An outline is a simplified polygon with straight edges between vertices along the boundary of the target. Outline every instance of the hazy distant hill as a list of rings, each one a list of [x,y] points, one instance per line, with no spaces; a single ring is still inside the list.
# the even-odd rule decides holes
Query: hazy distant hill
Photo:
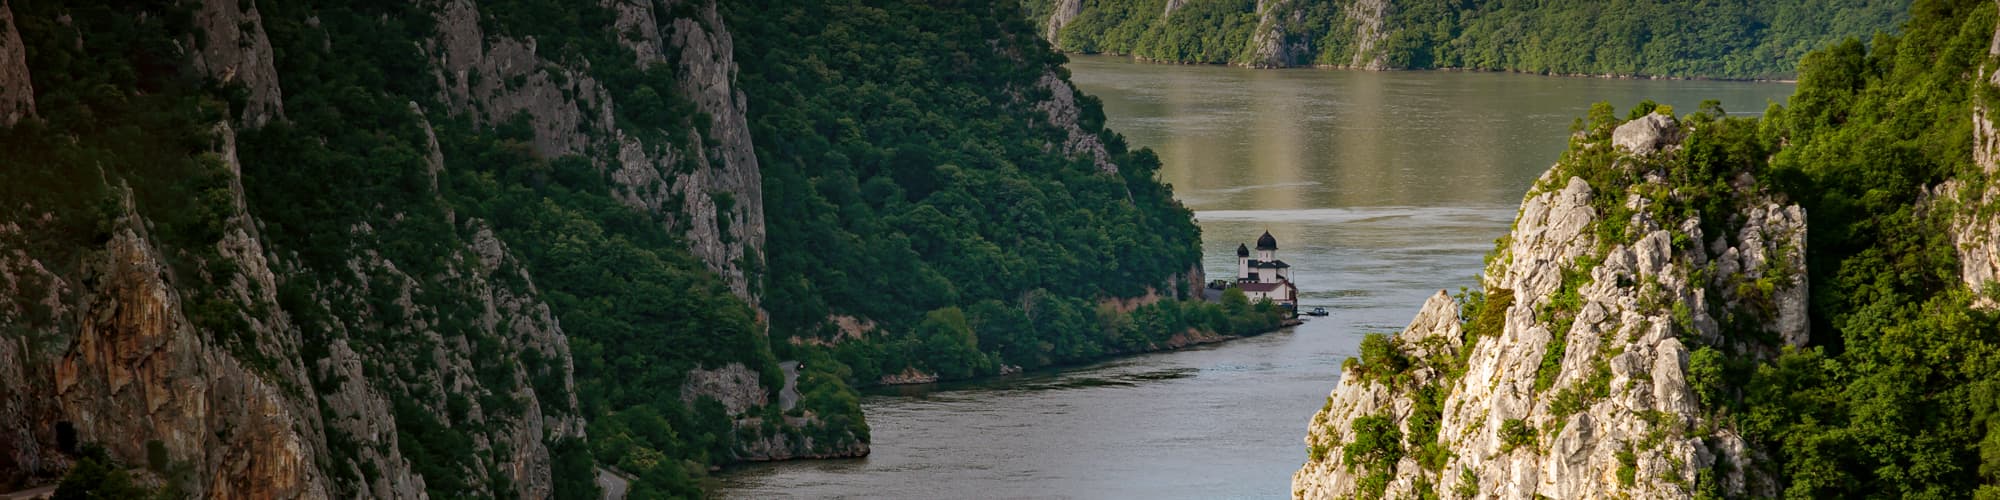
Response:
[[[1386,69],[1458,68],[1560,74],[1761,79],[1790,79],[1800,57],[1809,51],[1846,38],[1870,39],[1876,32],[1892,30],[1907,14],[1907,0],[1726,0],[1720,1],[1600,0],[1026,0],[1023,11],[1061,51],[1126,54],[1156,61],[1229,64],[1262,67],[1323,66]]]

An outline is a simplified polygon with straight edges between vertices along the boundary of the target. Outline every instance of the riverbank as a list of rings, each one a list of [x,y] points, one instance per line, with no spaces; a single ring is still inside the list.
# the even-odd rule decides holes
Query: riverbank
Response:
[[[1384,72],[1448,72],[1493,73],[1567,78],[1582,78],[1620,80],[1713,82],[1797,84],[1797,79],[1746,78],[1735,78],[1700,76],[1677,76],[1609,73],[1603,74],[1542,72],[1502,69],[1457,67],[1415,68],[1379,68],[1364,66],[1316,64],[1310,65],[1272,65],[1234,62],[1222,63],[1164,60],[1129,54],[1102,52],[1076,52],[1058,51],[1067,57],[1078,56],[1112,58],[1125,58],[1134,63],[1181,66],[1202,66],[1225,67],[1262,70],[1334,70]]]
[[[1170,336],[1164,344],[1149,345],[1146,349],[1106,353],[1102,356],[1042,366],[1027,371],[1018,366],[1003,366],[998,374],[959,378],[940,378],[935,374],[918,371],[912,368],[893,375],[885,375],[878,383],[857,387],[863,389],[934,385],[942,383],[971,382],[998,379],[1030,372],[1059,371],[1137,355],[1173,351],[1192,347],[1219,343],[1259,336],[1304,324],[1304,320],[1297,318],[1283,319],[1277,326],[1245,334],[1218,334],[1213,332],[1191,329]]]

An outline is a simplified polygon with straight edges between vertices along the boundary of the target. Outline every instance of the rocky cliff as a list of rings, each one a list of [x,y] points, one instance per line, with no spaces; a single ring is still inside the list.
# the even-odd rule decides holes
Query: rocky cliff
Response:
[[[1293,495],[1304,498],[1449,496],[1510,498],[1620,496],[1639,498],[1684,497],[1701,487],[1737,495],[1774,496],[1775,481],[1755,467],[1759,456],[1727,421],[1714,418],[1703,399],[1707,374],[1721,353],[1759,358],[1806,342],[1805,215],[1799,207],[1765,189],[1747,172],[1718,172],[1712,181],[1694,181],[1679,159],[1687,137],[1725,129],[1730,123],[1651,114],[1611,128],[1609,123],[1578,136],[1564,160],[1544,175],[1524,201],[1512,232],[1501,239],[1480,280],[1481,291],[1454,298],[1442,292],[1432,297],[1404,331],[1364,343],[1361,359],[1349,361],[1326,405],[1310,423],[1309,460],[1293,477]],[[1696,207],[1692,200],[1720,200]]]
[[[0,126],[10,126],[22,119],[34,115],[34,92],[27,64],[26,54],[10,7],[7,2],[0,2]]]
[[[1933,207],[1944,209],[1949,216],[1947,228],[1959,259],[1959,277],[1963,285],[1976,292],[1975,306],[1987,309],[2000,307],[1993,293],[1986,293],[2000,281],[2000,237],[2000,213],[1992,208],[2000,205],[2000,185],[1993,182],[1996,175],[2000,175],[2000,130],[1996,130],[1993,117],[1995,103],[1990,101],[1990,93],[1975,93],[1971,119],[1973,128],[1972,159],[1977,171],[1939,184],[1933,191]],[[2000,86],[2000,69],[1990,62],[1979,69],[1974,84],[1989,87]],[[1987,52],[1988,57],[2000,57],[2000,27],[1996,31]]]
[[[0,2],[0,128],[10,155],[0,163],[0,292],[0,489],[52,482],[86,449],[99,446],[148,484],[213,498],[417,498],[444,493],[491,497],[548,498],[558,487],[557,445],[588,439],[568,334],[521,252],[488,220],[466,216],[449,180],[467,177],[449,168],[492,160],[467,158],[465,135],[522,121],[529,132],[528,153],[545,161],[572,156],[612,181],[608,194],[675,234],[694,257],[740,301],[756,304],[764,233],[760,175],[735,78],[733,43],[713,1],[604,2],[632,63],[689,108],[681,128],[632,126],[586,58],[549,55],[536,36],[504,32],[476,1],[452,0],[409,7],[417,16],[363,16],[283,2],[210,0],[134,13],[80,5],[38,4],[25,11]],[[796,439],[815,416],[762,419],[771,393],[797,398],[797,389],[743,363],[770,363],[768,348],[759,357],[706,367],[730,375],[728,390],[710,390],[700,365],[690,372],[683,393],[718,400],[742,431],[741,445],[715,461],[866,454],[863,438]],[[392,84],[436,93],[399,96],[362,78],[332,97],[318,61],[371,50],[367,32],[405,27],[426,37],[406,46],[426,77]],[[355,144],[342,127],[380,127],[372,157],[353,165],[401,165],[381,198],[360,200],[338,189],[367,168],[324,179],[325,192],[282,192],[285,172],[328,168],[314,159]],[[90,125],[93,118],[148,131],[150,143]],[[37,95],[56,96],[60,119],[38,122]],[[111,45],[153,52],[135,63]],[[251,136],[259,148],[255,156],[237,150]],[[307,224],[338,224],[336,231],[301,230]]]
[[[1251,67],[1276,68],[1317,65],[1321,66],[1378,70],[1388,69],[1384,51],[1377,47],[1392,34],[1386,23],[1390,6],[1388,0],[1358,0],[1336,3],[1331,8],[1339,14],[1335,17],[1309,16],[1308,11],[1318,6],[1304,0],[1260,0],[1257,5],[1258,22],[1252,36],[1247,58],[1240,64]],[[1348,42],[1325,53],[1315,46],[1329,29],[1340,33],[1334,37]],[[1330,20],[1334,21],[1329,25],[1321,25]]]
[[[660,90],[684,94],[707,123],[696,123],[673,141],[642,141],[648,131],[620,123],[608,89],[584,66],[549,59],[533,36],[489,32],[482,26],[480,5],[471,0],[444,1],[436,11],[438,32],[425,43],[430,65],[452,113],[472,116],[477,122],[496,123],[524,114],[531,121],[536,152],[544,157],[584,154],[606,163],[623,201],[661,216],[688,240],[690,250],[725,280],[739,297],[754,304],[759,300],[751,285],[759,279],[747,270],[763,259],[764,225],[760,176],[744,115],[745,97],[733,84],[736,70],[732,40],[712,1],[673,1],[657,5],[658,9],[691,11],[691,17],[665,16],[649,1],[609,0],[603,4],[616,14],[612,27],[640,70],[666,64],[678,78],[677,88]]]

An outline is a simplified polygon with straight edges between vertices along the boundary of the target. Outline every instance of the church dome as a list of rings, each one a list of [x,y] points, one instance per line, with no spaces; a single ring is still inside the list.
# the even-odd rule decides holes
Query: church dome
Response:
[[[1277,243],[1275,238],[1267,231],[1257,240],[1257,250],[1277,250]]]
[[[1239,244],[1239,247],[1236,252],[1238,257],[1248,257],[1250,254],[1250,250],[1246,245]]]

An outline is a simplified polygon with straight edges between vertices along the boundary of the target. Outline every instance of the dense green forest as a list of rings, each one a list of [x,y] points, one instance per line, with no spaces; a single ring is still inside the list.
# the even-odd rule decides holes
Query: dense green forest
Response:
[[[763,298],[761,310],[733,293],[671,228],[678,214],[647,211],[620,200],[608,169],[616,151],[538,154],[533,116],[486,121],[454,109],[428,46],[441,29],[432,5],[263,0],[255,5],[272,47],[286,116],[256,127],[236,120],[249,105],[245,87],[188,69],[189,41],[202,42],[195,6],[165,1],[136,3],[11,1],[25,47],[40,113],[0,134],[0,219],[37,222],[28,250],[53,262],[78,262],[131,221],[158,237],[194,330],[275,384],[287,373],[306,373],[289,394],[317,401],[322,423],[344,418],[331,399],[352,381],[328,370],[335,344],[358,351],[368,387],[388,398],[395,447],[433,498],[512,496],[503,423],[532,417],[586,421],[587,433],[549,439],[555,498],[596,498],[593,466],[612,466],[635,476],[633,498],[698,497],[708,468],[735,460],[740,443],[778,436],[829,450],[869,438],[854,388],[906,370],[962,379],[1274,329],[1281,311],[1231,293],[1220,304],[1186,300],[1199,260],[1199,233],[1188,212],[1155,177],[1160,160],[1109,131],[1095,99],[1079,95],[1080,131],[1105,144],[1107,170],[1093,157],[1062,152],[1072,133],[1043,110],[1067,74],[1011,3],[725,1],[718,4],[733,35],[763,182],[769,236],[750,287]],[[636,65],[608,6],[541,0],[480,2],[487,37],[534,37],[555,79],[570,67],[600,83],[616,108],[611,121],[656,147],[704,148],[709,117],[681,94],[676,64]],[[681,399],[690,370],[742,362],[777,396],[780,359],[805,360],[794,410],[772,404],[733,418],[714,398]],[[546,303],[565,334],[573,364],[523,342],[516,323],[491,324],[493,296],[529,297]],[[362,458],[369,445],[327,423],[321,468],[339,497],[356,494],[387,473]],[[229,294],[239,270],[221,250],[253,230],[278,276],[269,308]],[[435,381],[451,375],[437,353],[456,349],[475,360],[461,391]],[[126,480],[98,456],[70,491],[102,482],[121,492]],[[60,333],[70,319],[46,311],[10,328]],[[699,21],[697,6],[664,4],[665,21]],[[843,335],[834,317],[859,318],[870,329]],[[232,140],[241,172],[215,152]],[[481,272],[482,254],[500,248],[506,256]],[[296,331],[273,331],[273,317],[285,317]]]
[[[774,329],[818,343],[837,341],[843,334],[828,319],[836,314],[872,321],[882,334],[836,344],[833,353],[860,383],[913,368],[950,379],[997,373],[1009,367],[1032,368],[1151,348],[1190,328],[1228,334],[1267,330],[1277,324],[1276,310],[1244,304],[1220,305],[1168,300],[1126,314],[1100,305],[1097,299],[1173,293],[1175,276],[1186,273],[1199,262],[1199,234],[1188,212],[1155,177],[1160,161],[1150,150],[1128,150],[1121,137],[1103,128],[1103,111],[1093,98],[1081,98],[1081,127],[1105,143],[1117,173],[1102,173],[1085,154],[1074,157],[1048,149],[1066,139],[1057,126],[1016,127],[1006,124],[1046,122],[1033,103],[1049,98],[1050,90],[1036,85],[1046,75],[1063,75],[1063,56],[1043,50],[1014,4],[833,1],[811,3],[747,0],[727,4],[738,47],[762,167],[770,232],[766,304]],[[1005,20],[967,26],[966,19]]]
[[[1163,17],[1166,0],[1084,0],[1080,14],[1051,40],[1064,51],[1124,54],[1160,61],[1268,66],[1378,66],[1390,69],[1456,68],[1558,74],[1687,77],[1734,79],[1785,79],[1795,74],[1797,61],[1807,52],[1853,36],[1866,39],[1876,32],[1889,30],[1906,17],[1907,0],[1734,0],[1698,2],[1665,0],[1414,0],[1385,2],[1379,17],[1362,2],[1346,0],[1294,0],[1286,2],[1258,2],[1247,0],[1191,0]],[[1023,11],[1038,24],[1049,18],[1054,0],[1028,0]],[[1270,4],[1270,16],[1256,11],[1258,4]]]
[[[1968,290],[1959,283],[1957,253],[1946,229],[1956,215],[1988,217],[1992,210],[1971,205],[1993,178],[1973,161],[1973,103],[1994,104],[1994,85],[1977,77],[1976,68],[1997,66],[1987,51],[1995,32],[1995,3],[1970,0],[1920,0],[1911,7],[1911,18],[1899,35],[1836,44],[1802,59],[1798,89],[1786,107],[1774,107],[1763,121],[1757,141],[1776,151],[1765,176],[1808,209],[1812,230],[1808,247],[1814,345],[1763,364],[1722,363],[1715,390],[1722,407],[1776,454],[1769,466],[1786,479],[1788,497],[1957,497],[1976,491],[1980,498],[2000,497],[2000,315],[1970,305],[1993,290]],[[1930,198],[1926,190],[1952,178],[1967,184],[1960,200]]]

